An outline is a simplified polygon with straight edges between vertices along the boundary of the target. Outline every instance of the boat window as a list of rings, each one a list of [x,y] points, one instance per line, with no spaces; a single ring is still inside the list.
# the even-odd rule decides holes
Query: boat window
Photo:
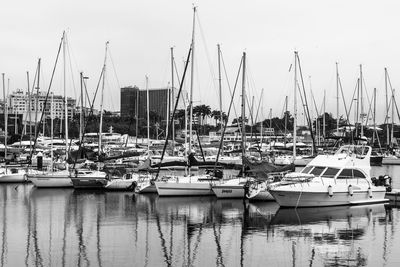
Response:
[[[334,178],[337,173],[338,173],[340,169],[334,168],[327,168],[325,172],[323,173],[322,177],[333,178]]]
[[[311,172],[311,174],[314,174],[316,176],[320,175],[325,169],[325,167],[315,167]]]
[[[338,179],[348,179],[353,177],[353,173],[352,169],[343,169],[337,178]]]
[[[354,178],[365,178],[365,176],[361,171],[357,170],[353,170],[353,174]]]
[[[307,166],[300,172],[308,174],[310,170],[311,170],[313,166]]]

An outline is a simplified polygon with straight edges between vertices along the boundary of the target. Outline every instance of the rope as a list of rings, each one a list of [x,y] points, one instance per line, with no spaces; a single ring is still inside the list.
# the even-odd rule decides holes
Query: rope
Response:
[[[303,187],[301,187],[301,190],[298,198],[296,204],[295,209],[299,208],[298,207],[299,202],[302,194]]]

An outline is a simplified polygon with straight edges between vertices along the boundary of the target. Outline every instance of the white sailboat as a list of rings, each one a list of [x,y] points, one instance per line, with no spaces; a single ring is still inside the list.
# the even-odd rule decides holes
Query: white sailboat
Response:
[[[51,132],[50,145],[49,147],[51,155],[49,167],[48,171],[41,172],[34,174],[28,175],[28,179],[37,187],[42,188],[59,188],[72,187],[73,185],[72,181],[70,177],[70,172],[68,169],[68,165],[66,162],[66,170],[63,170],[54,172],[53,152],[54,144],[53,127],[54,129],[53,120],[54,119],[53,112],[54,108],[53,93],[51,93],[50,115],[51,119]],[[65,54],[65,48],[66,44],[65,35],[65,31],[63,34],[62,43],[64,60],[64,71],[63,80],[64,96],[65,100],[64,102],[65,106],[64,107],[66,111],[65,114],[65,128],[66,130],[65,143],[62,143],[66,150],[66,160],[68,156],[68,122],[67,115],[68,117],[67,104],[66,87],[65,80],[66,82],[65,73],[65,67],[66,63]]]
[[[211,182],[215,180],[215,177],[208,174],[202,175],[192,175],[190,168],[189,169],[189,176],[164,176],[160,181],[153,181],[157,189],[157,193],[161,196],[197,196],[212,195],[214,194],[211,187]],[[194,75],[194,71],[195,33],[195,27],[196,7],[194,7],[193,20],[192,40],[191,45],[191,79],[190,92],[189,109],[190,113],[189,120],[189,147],[188,151],[192,153],[192,141],[193,131],[192,127],[193,123],[193,95]]]
[[[53,171],[41,173],[34,175],[28,175],[28,178],[34,185],[35,186],[39,188],[44,188],[73,187],[72,180],[71,182],[70,174],[68,170],[61,170],[63,171],[51,172]]]
[[[249,178],[245,178],[245,165],[243,159],[246,155],[246,144],[245,111],[246,92],[245,89],[246,79],[245,75],[246,67],[246,52],[243,53],[242,64],[242,102],[241,106],[242,110],[242,142],[241,140],[242,156],[241,158],[242,162],[242,177],[235,178],[227,181],[221,180],[213,184],[212,189],[217,198],[245,198],[245,185],[248,179]]]
[[[216,179],[211,175],[206,174],[204,175],[182,176],[166,176],[160,181],[156,181],[154,182],[157,189],[157,193],[161,196],[203,196],[214,195],[212,188],[212,182]]]
[[[133,191],[137,185],[137,183],[139,179],[139,174],[135,173],[126,173],[128,174],[124,174],[121,178],[111,178],[104,187],[108,190],[128,190]]]
[[[146,174],[144,175],[139,175],[139,180],[138,178],[137,184],[135,188],[135,192],[140,193],[157,193],[157,189],[153,180],[153,176],[150,174]]]

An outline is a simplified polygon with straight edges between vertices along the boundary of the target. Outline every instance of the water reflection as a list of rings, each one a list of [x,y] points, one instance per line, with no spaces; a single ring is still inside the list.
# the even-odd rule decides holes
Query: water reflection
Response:
[[[29,185],[12,186],[0,185],[0,206],[1,266],[138,266],[248,266],[263,265],[267,262],[285,266],[290,265],[328,266],[347,265],[353,266],[374,265],[390,265],[400,260],[394,249],[400,245],[398,226],[400,217],[398,207],[381,205],[300,209],[280,209],[275,202],[250,203],[239,200],[219,200],[213,197],[159,198],[155,195],[137,195],[121,192],[75,191],[71,189],[36,189]]]

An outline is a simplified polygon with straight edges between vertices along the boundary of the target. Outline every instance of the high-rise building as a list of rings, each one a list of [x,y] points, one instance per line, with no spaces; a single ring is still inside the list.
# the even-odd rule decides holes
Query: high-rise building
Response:
[[[39,94],[32,94],[30,98],[30,106],[29,103],[29,95],[18,89],[8,96],[8,112],[14,114],[23,114],[25,121],[29,120],[29,116],[31,118],[31,122],[35,121],[36,113],[40,115],[38,115],[39,119],[44,109],[44,114],[46,117],[50,117],[51,111],[51,95],[48,96],[47,103],[46,100],[46,93],[40,91]],[[65,110],[64,97],[59,95],[53,95],[53,114],[54,118],[65,119]],[[67,97],[68,120],[71,120],[74,114],[76,102],[74,99]]]
[[[147,120],[147,91],[144,89],[140,89],[135,86],[133,87],[127,87],[121,88],[121,116],[129,116],[136,117],[136,106],[138,101],[138,112],[139,120],[142,119]],[[150,116],[154,119],[159,122],[167,120],[168,106],[168,101],[169,99],[168,94],[172,91],[167,88],[162,88],[160,89],[149,89],[149,106]]]

